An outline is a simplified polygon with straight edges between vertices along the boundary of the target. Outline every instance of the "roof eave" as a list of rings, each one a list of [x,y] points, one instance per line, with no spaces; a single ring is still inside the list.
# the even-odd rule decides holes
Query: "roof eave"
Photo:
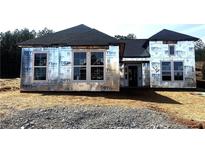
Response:
[[[198,38],[194,38],[190,39],[149,39],[149,41],[198,41],[200,39]]]
[[[21,48],[28,47],[50,47],[59,46],[57,47],[64,46],[106,46],[113,45],[117,46],[121,44],[119,43],[105,43],[99,44],[101,43],[91,44],[69,44],[63,43],[59,43],[57,44],[17,44],[19,48],[20,46]]]
[[[150,58],[150,54],[149,56],[123,56],[123,58]]]

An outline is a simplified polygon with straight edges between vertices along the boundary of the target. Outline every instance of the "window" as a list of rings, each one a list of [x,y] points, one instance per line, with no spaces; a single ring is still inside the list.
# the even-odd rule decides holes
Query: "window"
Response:
[[[91,80],[104,80],[104,53],[102,52],[91,52]]]
[[[183,80],[183,62],[174,62],[174,80]]]
[[[47,60],[47,54],[45,53],[34,53],[34,80],[46,80]]]
[[[175,61],[173,62],[163,62],[161,63],[162,81],[183,81],[183,62]]]
[[[74,59],[73,76],[73,80],[100,80],[104,80],[104,52],[88,52],[90,53],[84,52],[74,52]],[[91,74],[88,76],[90,77],[89,79],[87,78],[87,74]],[[86,56],[89,55],[90,57]],[[90,59],[89,60],[89,61],[86,60]]]
[[[175,53],[175,46],[173,45],[169,45],[169,53],[170,55],[174,55]]]
[[[86,52],[75,52],[74,55],[74,80],[86,80]]]
[[[162,71],[162,81],[171,81],[171,62],[163,62],[161,63]]]
[[[86,67],[74,67],[74,80],[86,80]]]

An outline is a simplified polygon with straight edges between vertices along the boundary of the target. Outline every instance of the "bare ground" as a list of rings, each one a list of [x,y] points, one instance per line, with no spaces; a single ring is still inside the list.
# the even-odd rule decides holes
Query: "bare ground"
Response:
[[[70,129],[128,129],[132,128],[143,129],[151,129],[155,128],[160,129],[164,129],[171,128],[175,129],[184,128],[188,128],[184,125],[173,122],[165,113],[163,113],[147,109],[129,108],[117,106],[110,106],[88,105],[71,105],[68,107],[57,106],[52,108],[40,109],[28,109],[14,113],[12,116],[8,116],[4,119],[0,120],[0,128],[11,128],[20,129],[18,128],[27,129],[53,129],[51,128],[65,129],[69,128]]]
[[[71,105],[96,105],[107,106],[124,107],[132,109],[149,109],[164,112],[169,115],[173,120],[189,126],[190,127],[204,127],[205,119],[205,92],[199,91],[164,91],[147,89],[123,90],[118,93],[93,93],[85,92],[81,93],[77,92],[57,93],[52,92],[48,93],[19,93],[19,79],[6,80],[0,79],[0,117],[4,118],[18,111],[21,111],[29,109],[45,109],[52,108],[58,106],[68,107]]]

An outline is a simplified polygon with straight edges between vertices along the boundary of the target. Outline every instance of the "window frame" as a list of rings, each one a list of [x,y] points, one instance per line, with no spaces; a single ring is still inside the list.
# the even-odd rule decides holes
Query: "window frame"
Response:
[[[175,50],[176,52],[175,48],[175,45],[173,44],[169,44],[168,47],[169,55],[171,56],[175,56]],[[173,47],[174,49],[174,53],[172,54],[170,54],[170,47]]]
[[[90,59],[89,66],[90,72],[89,70],[90,78],[90,82],[104,82],[105,80],[105,75],[106,67],[105,69],[106,65],[106,61],[105,56],[106,58],[105,54],[106,55],[105,51],[101,50],[98,51],[94,50],[95,51],[91,51],[90,54]],[[103,54],[103,65],[91,65],[91,59],[92,53],[96,53],[94,52],[102,52]],[[91,73],[92,67],[98,67],[96,68],[101,67],[103,68],[103,80],[92,80],[92,73],[91,75],[92,71]]]
[[[73,55],[72,53],[73,57],[72,55],[73,59],[72,57],[73,60],[72,69],[71,73],[72,71],[71,76],[72,74],[72,81],[75,82],[83,82],[88,81],[88,74],[87,76],[88,72],[87,74],[88,70],[88,56],[86,51],[84,50],[82,51],[73,51]],[[74,77],[74,71],[75,67],[85,67],[86,69],[86,79],[84,80],[75,80]],[[75,64],[75,59],[74,54],[77,53],[85,53],[86,57],[86,65],[75,65],[74,62]]]
[[[106,51],[104,50],[93,50],[89,51],[83,50],[76,50],[72,52],[72,63],[71,68],[72,68],[71,72],[72,78],[72,82],[92,82],[90,83],[95,82],[105,82],[106,78],[105,80],[106,74]],[[97,67],[103,67],[103,80],[91,80],[91,68],[92,66]],[[102,52],[103,54],[103,59],[104,64],[102,65],[91,65],[91,53],[93,52]],[[86,80],[74,80],[74,67],[85,67],[86,69]],[[86,65],[74,65],[74,53],[78,53],[81,52],[85,52],[86,54]]]
[[[32,81],[35,82],[45,82],[46,81],[47,83],[48,79],[48,53],[44,51],[42,52],[38,51],[34,51],[32,57],[33,55],[32,67],[33,65],[32,72]],[[35,72],[35,68],[46,68],[46,80],[35,80],[35,76],[34,78]],[[46,66],[35,66],[35,54],[46,54]]]
[[[173,61],[173,81],[180,81],[178,82],[184,81],[184,61],[177,61]],[[182,64],[182,71],[175,71],[174,67],[174,63],[177,62],[181,62]],[[183,78],[182,80],[175,80],[175,72],[182,72]]]
[[[160,65],[161,69],[160,73],[161,72],[161,81],[166,82],[171,82],[172,80],[172,62],[170,61],[162,61],[160,62],[161,64]],[[163,71],[162,68],[162,63],[165,62],[169,62],[170,64],[170,70],[171,76],[171,80],[163,80],[163,79],[162,76],[163,78],[163,73],[162,72],[170,72],[168,71]]]
[[[171,61],[160,61],[160,68],[161,66],[160,70],[161,76],[160,74],[161,78],[161,81],[164,82],[183,82],[184,80],[184,61],[180,60],[175,60],[177,61],[173,60],[169,60]],[[171,64],[171,80],[170,81],[166,81],[162,80],[162,62],[170,62]],[[174,62],[182,62],[182,66],[183,70],[181,71],[176,71],[178,72],[182,72],[183,74],[183,80],[175,80],[174,77],[175,70],[174,69]]]

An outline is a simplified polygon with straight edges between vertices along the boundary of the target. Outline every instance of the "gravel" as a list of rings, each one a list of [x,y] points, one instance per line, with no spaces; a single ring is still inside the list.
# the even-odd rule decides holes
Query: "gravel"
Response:
[[[121,107],[105,106],[101,106],[95,105],[97,106],[86,105],[82,106],[78,105],[66,107],[57,107],[42,109],[29,109],[16,112],[11,115],[4,118],[5,119],[0,119],[0,128],[31,129],[31,128],[36,129],[65,129],[69,128],[70,129],[128,129],[132,128],[147,129],[178,128],[188,128],[185,126],[177,124],[170,120],[170,119],[165,113],[157,112],[152,110],[146,109],[138,109]]]

